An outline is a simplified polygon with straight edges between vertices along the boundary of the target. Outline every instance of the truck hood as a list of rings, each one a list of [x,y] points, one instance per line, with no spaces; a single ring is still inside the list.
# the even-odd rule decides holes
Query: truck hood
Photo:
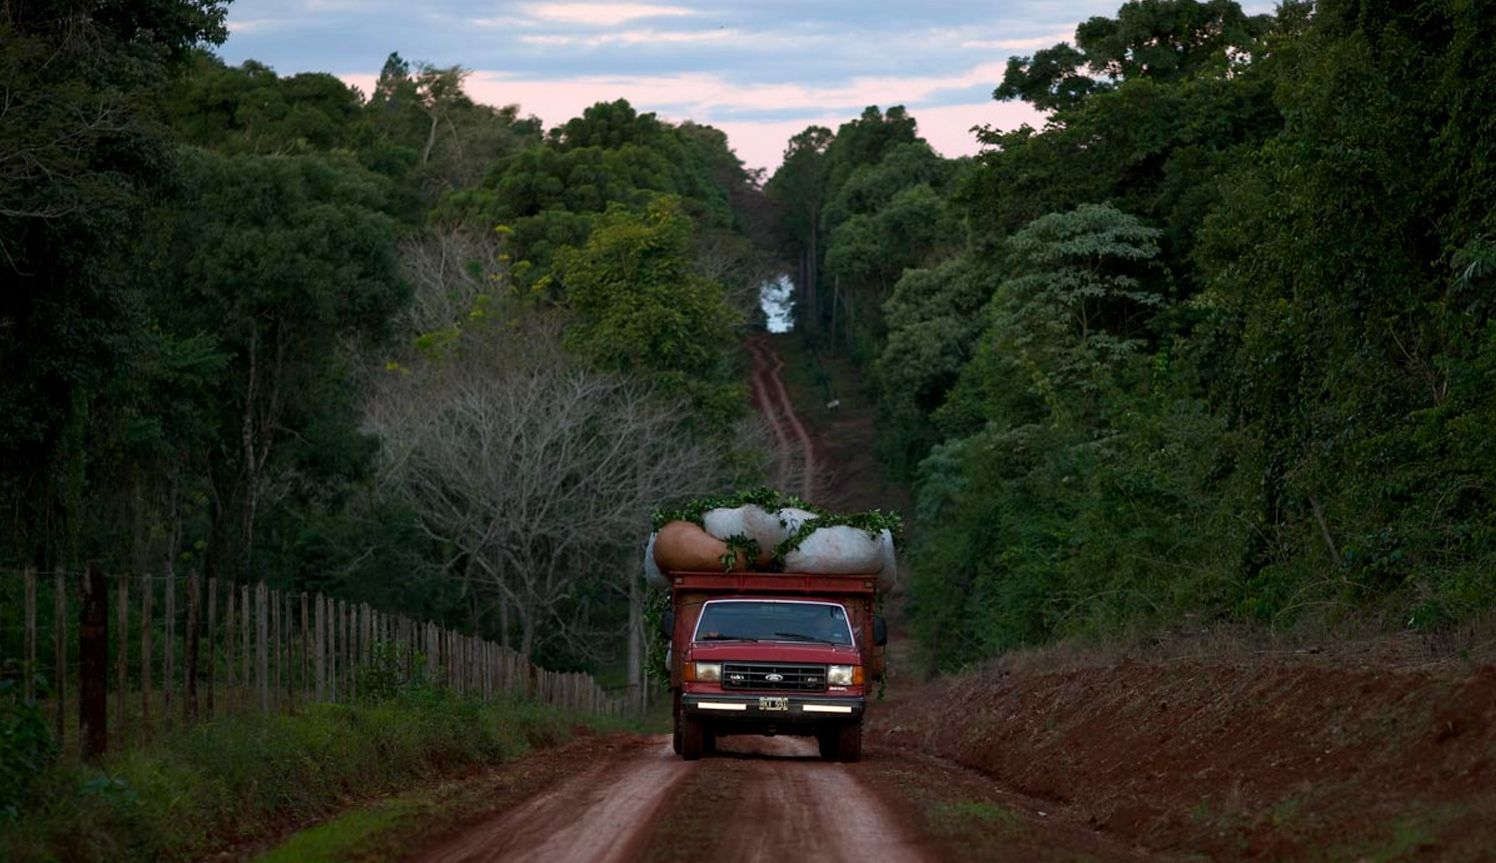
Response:
[[[861,660],[860,653],[855,647],[785,642],[725,642],[708,644],[697,643],[692,647],[690,659],[694,661],[759,662],[772,662],[822,664],[858,664]]]

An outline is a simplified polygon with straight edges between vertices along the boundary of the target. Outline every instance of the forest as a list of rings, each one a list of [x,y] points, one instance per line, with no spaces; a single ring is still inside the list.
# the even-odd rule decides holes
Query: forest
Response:
[[[1079,859],[1490,860],[1496,712],[1496,3],[1489,0],[1282,0],[1271,10],[1230,0],[1125,0],[1058,40],[1017,38],[1064,3],[1004,4],[779,4],[718,23],[726,4],[515,3],[462,37],[541,52],[546,84],[661,79],[647,33],[669,33],[683,91],[759,63],[762,26],[848,50],[731,85],[802,105],[697,104],[720,123],[796,129],[773,168],[748,168],[722,129],[604,91],[572,118],[477,96],[516,78],[408,53],[421,39],[374,48],[366,91],[331,73],[282,70],[232,54],[226,0],[0,1],[0,860],[33,861],[540,859]],[[868,598],[856,649],[802,632],[723,632],[655,637],[671,597],[642,578],[650,526],[743,502],[872,511],[832,516],[845,530],[900,531],[896,587]],[[937,93],[1038,118],[1028,125],[973,128],[969,156],[934,149],[957,105],[844,95],[942,77],[983,51],[981,94]],[[314,27],[270,34],[312,46],[317,70],[343,63],[312,40],[380,13],[446,27],[450,16],[319,3]],[[766,550],[742,534],[714,538],[707,560],[779,570],[812,521]],[[974,31],[1019,41],[972,41],[942,72],[921,59]],[[774,672],[740,687],[708,656]],[[793,649],[794,690],[762,648]],[[687,695],[729,712],[687,721]]]
[[[837,129],[810,127],[790,141],[784,164],[768,182],[802,289],[800,323],[816,341],[855,358],[874,381],[884,464],[913,486],[911,617],[933,668],[955,668],[1023,645],[1245,627],[1340,636],[1373,632],[1450,632],[1489,612],[1496,593],[1496,463],[1487,442],[1496,422],[1496,122],[1488,106],[1496,103],[1496,4],[1460,0],[1283,2],[1272,15],[1247,15],[1231,0],[1136,0],[1077,26],[1073,40],[1010,60],[993,98],[1026,101],[1047,114],[1043,128],[975,129],[985,147],[976,158],[945,160],[930,149],[903,108],[871,109]]]
[[[0,497],[5,507],[0,569],[77,572],[92,561],[112,572],[195,572],[229,582],[320,592],[462,627],[559,669],[617,665],[613,650],[640,609],[636,545],[656,505],[759,480],[763,455],[735,367],[735,333],[756,316],[756,288],[768,267],[764,195],[716,129],[639,114],[625,101],[601,102],[553,130],[512,107],[477,105],[463,91],[464,70],[389,57],[371,93],[361,93],[329,74],[280,75],[256,62],[229,67],[210,52],[225,36],[225,3],[5,4],[0,29],[7,97],[0,137]]]
[[[835,129],[813,125],[791,139],[773,176],[745,169],[722,131],[605,100],[550,130],[515,106],[479,105],[464,92],[464,70],[390,57],[369,94],[327,74],[281,75],[253,61],[230,67],[211,52],[227,35],[222,1],[90,7],[7,3],[0,25],[6,92],[0,146],[0,495],[6,510],[0,569],[182,571],[332,594],[463,626],[558,668],[597,668],[641,617],[637,543],[657,506],[762,482],[767,454],[743,385],[741,337],[761,323],[759,286],[787,270],[796,284],[796,332],[861,367],[878,409],[881,463],[914,491],[908,531],[909,614],[932,669],[953,669],[1025,644],[1237,625],[1336,631],[1451,630],[1488,611],[1496,591],[1496,461],[1485,441],[1495,423],[1496,131],[1496,6],[1472,0],[1287,2],[1259,16],[1228,0],[1135,0],[1077,27],[1073,40],[1011,60],[992,97],[1029,102],[1047,118],[1040,128],[976,129],[982,153],[952,160],[933,151],[905,107],[871,108]]]

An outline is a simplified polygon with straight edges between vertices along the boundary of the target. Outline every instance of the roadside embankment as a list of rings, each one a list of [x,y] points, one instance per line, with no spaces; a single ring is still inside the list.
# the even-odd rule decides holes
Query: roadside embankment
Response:
[[[875,746],[924,752],[978,771],[1014,791],[1063,806],[1072,818],[1165,856],[1203,854],[1213,859],[1397,860],[1401,859],[1488,860],[1496,842],[1496,666],[1445,662],[1405,667],[1306,655],[1289,657],[1102,662],[1045,671],[1043,661],[1002,662],[932,683],[919,694],[874,714],[869,741]]]

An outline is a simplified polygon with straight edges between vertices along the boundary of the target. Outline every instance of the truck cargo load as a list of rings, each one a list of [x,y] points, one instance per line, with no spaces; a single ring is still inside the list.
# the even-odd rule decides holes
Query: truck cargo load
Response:
[[[661,636],[668,640],[676,752],[689,761],[712,752],[719,737],[742,734],[814,736],[825,759],[851,761],[860,758],[862,724],[872,686],[883,675],[887,625],[877,613],[880,591],[893,583],[896,572],[894,538],[898,517],[875,512],[853,516],[834,515],[756,491],[753,500],[729,500],[715,506],[698,505],[657,518],[657,529],[645,544],[644,572],[650,584],[670,590],[670,606],[661,619]]]
[[[875,575],[884,590],[892,587],[898,576],[893,531],[887,528],[873,529],[835,523],[816,528],[815,521],[824,519],[817,513],[791,505],[773,510],[752,503],[737,506],[712,508],[700,514],[700,524],[681,519],[668,521],[649,537],[645,550],[644,572],[649,584],[665,588],[664,571],[736,570],[773,571],[776,559],[781,562],[777,569],[808,573],[844,574],[859,573]]]

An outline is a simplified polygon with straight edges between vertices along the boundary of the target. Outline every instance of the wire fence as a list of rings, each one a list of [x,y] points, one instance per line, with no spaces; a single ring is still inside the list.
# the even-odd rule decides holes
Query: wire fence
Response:
[[[432,683],[480,700],[522,697],[575,712],[622,716],[632,699],[610,695],[589,674],[545,670],[506,646],[428,622],[316,593],[289,593],[257,585],[236,585],[200,576],[109,574],[93,567],[81,573],[0,572],[0,673],[17,685],[17,695],[49,712],[57,739],[90,757],[213,717],[239,712],[293,712],[306,705],[383,695],[414,683]]]

